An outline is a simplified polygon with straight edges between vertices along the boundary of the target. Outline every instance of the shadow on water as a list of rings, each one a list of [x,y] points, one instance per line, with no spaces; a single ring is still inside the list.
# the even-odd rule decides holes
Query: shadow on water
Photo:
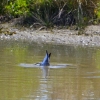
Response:
[[[87,47],[75,46],[67,45],[39,44],[33,42],[21,41],[0,41],[0,100],[99,100],[100,98],[100,48],[94,47]],[[39,62],[43,60],[45,54],[45,50],[51,51],[52,55],[50,59],[50,66],[39,66],[34,63]]]

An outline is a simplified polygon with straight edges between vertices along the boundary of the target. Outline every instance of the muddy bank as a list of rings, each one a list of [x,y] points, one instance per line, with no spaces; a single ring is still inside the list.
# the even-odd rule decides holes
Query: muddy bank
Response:
[[[74,45],[81,45],[96,46],[100,46],[100,26],[98,25],[93,25],[86,27],[85,31],[84,29],[85,34],[81,35],[77,35],[78,31],[66,29],[60,29],[56,28],[51,30],[40,30],[36,29],[38,30],[31,28],[21,28],[23,27],[19,28],[17,26],[17,28],[12,25],[6,24],[2,24],[3,29],[0,34],[0,39],[2,40],[6,39],[7,40],[18,40],[29,41],[29,42],[33,41],[39,43],[48,43],[59,44]]]

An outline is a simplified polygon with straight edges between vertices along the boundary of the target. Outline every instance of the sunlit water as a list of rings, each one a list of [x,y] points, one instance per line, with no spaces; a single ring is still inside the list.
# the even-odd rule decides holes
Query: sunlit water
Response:
[[[6,41],[0,41],[0,100],[100,100],[100,48],[87,47],[75,46],[54,45],[49,44],[49,45],[44,44],[40,44],[25,42],[20,41],[18,42],[10,41],[12,42]],[[42,61],[45,55],[45,50],[47,50],[52,53],[50,60],[50,66],[46,67],[44,67],[36,66],[35,63],[40,62]]]

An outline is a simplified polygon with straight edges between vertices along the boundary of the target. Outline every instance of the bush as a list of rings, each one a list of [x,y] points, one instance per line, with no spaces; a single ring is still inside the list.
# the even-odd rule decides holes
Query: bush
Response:
[[[10,1],[6,7],[5,5],[6,11],[7,13],[15,17],[18,17],[23,15],[24,16],[29,17],[29,16],[33,17],[34,20],[42,25],[46,26],[47,27],[54,25],[62,25],[66,26],[67,24],[67,26],[71,25],[76,24],[80,27],[82,26],[80,25],[87,24],[90,19],[94,19],[93,18],[95,14],[96,5],[99,0],[13,0],[15,1]],[[97,13],[98,19],[100,15],[100,13],[98,10]],[[100,7],[100,3],[99,2],[99,5],[98,9]]]
[[[15,17],[18,17],[23,15],[26,16],[26,15],[29,11],[28,6],[28,2],[25,0],[16,0],[11,2],[6,6],[5,7],[5,8],[7,12],[8,13]]]
[[[0,0],[0,14],[4,14],[4,8],[5,6],[8,2],[8,0]]]
[[[97,5],[97,9],[95,9],[95,12],[97,16],[97,22],[99,22],[100,24],[100,2],[98,2]]]

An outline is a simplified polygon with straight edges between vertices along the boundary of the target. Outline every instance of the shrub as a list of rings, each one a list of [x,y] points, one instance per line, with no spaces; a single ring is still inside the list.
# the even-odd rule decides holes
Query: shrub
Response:
[[[93,18],[95,14],[94,10],[96,9],[96,5],[99,0],[16,0],[14,1],[10,1],[6,7],[5,7],[8,14],[10,14],[14,16],[14,17],[25,16],[29,17],[29,14],[35,21],[36,22],[40,23],[40,24],[48,27],[54,25],[65,25],[63,26],[69,25],[67,26],[71,25],[76,24],[80,27],[82,26],[80,25],[87,24],[90,19],[94,19]],[[98,19],[100,15],[100,13],[98,10],[97,13]],[[98,4],[99,5],[100,5],[100,3]],[[99,8],[100,6],[98,7]]]
[[[25,0],[16,0],[11,2],[5,7],[5,8],[8,13],[15,17],[18,17],[23,15],[26,16],[26,15],[29,11],[28,6],[28,2]]]
[[[95,9],[95,12],[97,16],[97,21],[100,22],[100,2],[98,2],[97,5],[97,9]]]
[[[4,14],[4,8],[8,2],[8,0],[0,0],[0,14]]]

